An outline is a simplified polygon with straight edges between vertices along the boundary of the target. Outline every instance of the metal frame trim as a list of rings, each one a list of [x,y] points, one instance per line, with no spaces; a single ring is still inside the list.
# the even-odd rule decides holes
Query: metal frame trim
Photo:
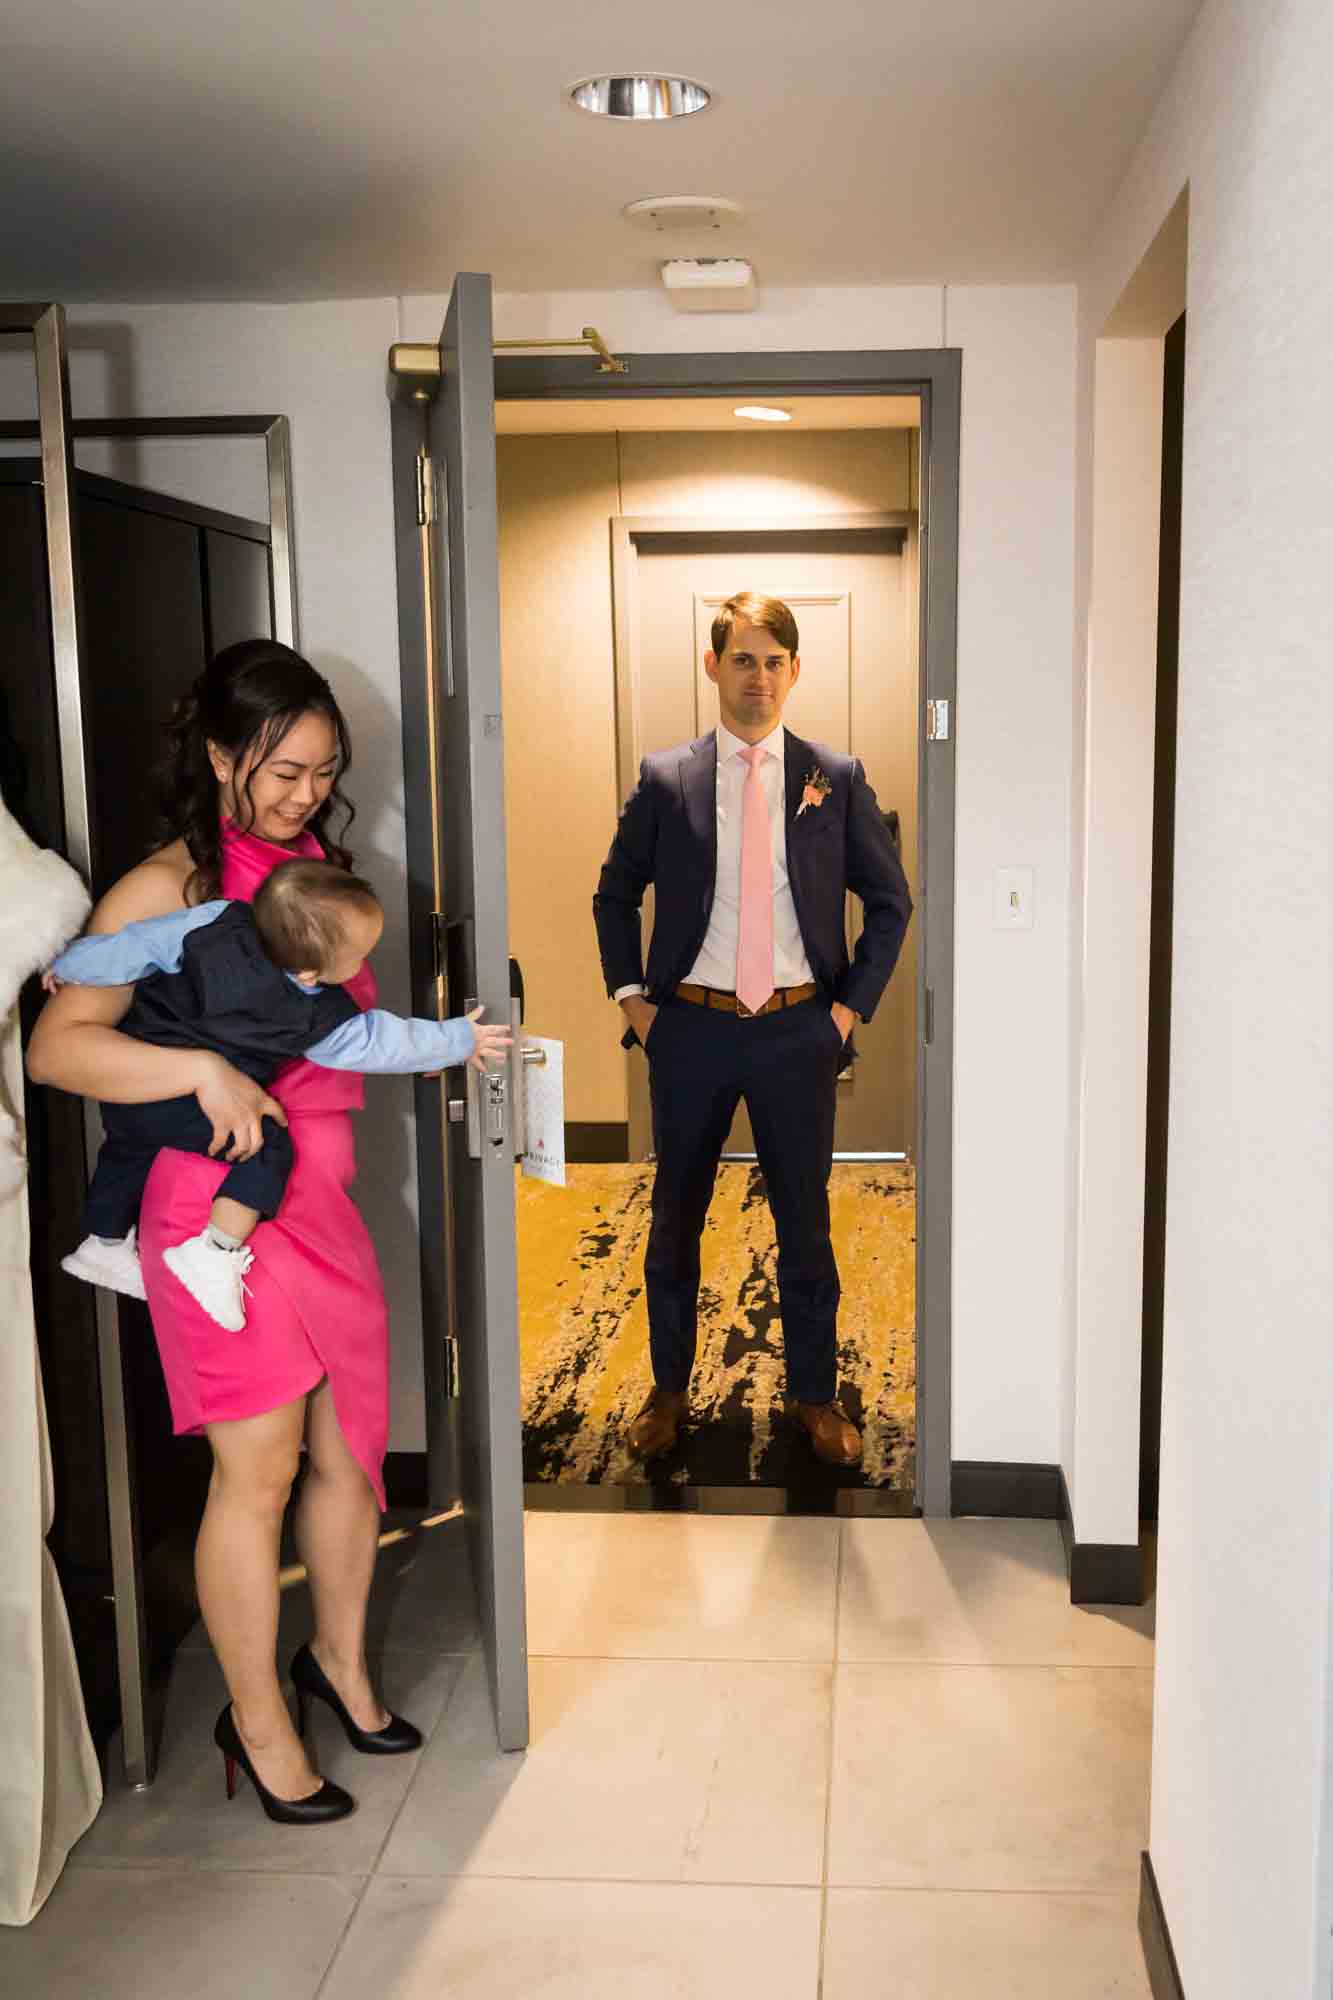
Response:
[[[86,771],[85,700],[80,671],[81,586],[64,307],[51,303],[40,306],[0,307],[0,332],[29,332],[33,340],[39,419],[21,433],[40,439],[65,842],[68,859],[88,881],[93,877],[92,834]],[[140,1531],[134,1475],[133,1439],[128,1426],[118,1310],[113,1293],[98,1287],[95,1293],[95,1316],[107,1492],[124,1769],[127,1782],[137,1790],[148,1786],[154,1774],[157,1751],[148,1722],[147,1655]],[[89,1168],[102,1136],[95,1106],[84,1101],[84,1146]]]
[[[275,636],[294,648],[298,645],[298,601],[292,518],[290,424],[282,415],[143,419],[72,420],[64,308],[56,302],[0,305],[0,333],[28,333],[33,341],[39,420],[0,422],[0,439],[38,441],[42,466],[66,849],[69,859],[88,881],[93,877],[92,831],[86,775],[86,703],[80,668],[82,606],[77,529],[78,514],[73,445],[77,439],[256,437],[265,443],[269,494]],[[98,1287],[95,1303],[125,1776],[131,1787],[144,1790],[155,1775],[156,1747],[148,1718],[148,1668],[141,1544],[132,1435],[128,1426],[118,1311],[113,1294]],[[95,1105],[85,1105],[85,1149],[90,1169],[102,1136]]]
[[[298,587],[293,528],[293,487],[289,421],[284,415],[269,419],[263,433],[266,455],[272,559],[272,613],[275,637],[299,651]]]
[[[273,577],[271,603],[275,638],[295,649],[299,648],[298,588],[293,527],[293,497],[290,422],[286,416],[271,414],[185,418],[151,418],[70,420],[66,411],[68,440],[206,439],[212,437],[252,437],[264,441],[269,499],[269,522]],[[39,439],[42,428],[27,421],[0,421],[0,440]],[[37,309],[0,307],[0,315]],[[22,327],[3,324],[0,331],[21,331]],[[73,471],[72,452],[69,457],[71,481]]]

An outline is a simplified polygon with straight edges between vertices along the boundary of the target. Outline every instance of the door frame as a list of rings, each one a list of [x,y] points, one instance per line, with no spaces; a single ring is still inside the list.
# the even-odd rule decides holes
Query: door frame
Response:
[[[951,1512],[953,1082],[954,1054],[955,778],[958,537],[962,353],[960,349],[620,355],[625,373],[601,374],[580,356],[496,356],[495,400],[654,400],[662,397],[916,395],[920,403],[920,704],[918,747],[919,876],[916,919],[919,926],[917,1079],[920,1183],[917,1222],[917,1506],[927,1517],[947,1517]],[[927,733],[927,720],[947,702],[945,734]],[[618,743],[626,720],[617,712]]]

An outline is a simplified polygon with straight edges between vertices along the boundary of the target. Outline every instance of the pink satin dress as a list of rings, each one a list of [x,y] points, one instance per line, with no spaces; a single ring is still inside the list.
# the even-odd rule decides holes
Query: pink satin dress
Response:
[[[301,1058],[284,1066],[268,1089],[287,1110],[295,1160],[280,1212],[252,1233],[245,1329],[228,1333],[210,1317],[161,1262],[164,1248],[200,1233],[227,1164],[172,1149],[160,1153],[150,1173],[142,1207],[139,1238],[146,1292],[177,1433],[198,1433],[211,1423],[252,1417],[286,1405],[328,1379],[342,1435],[384,1506],[383,1465],[388,1423],[388,1337],[386,1304],[374,1247],[348,1191],[356,1170],[350,1113],[364,1103],[361,1075],[324,1069]],[[222,895],[249,901],[273,866],[296,855],[320,859],[323,850],[309,833],[293,847],[274,844],[226,824],[223,829]],[[367,965],[346,988],[363,1011],[375,1003],[375,979]]]

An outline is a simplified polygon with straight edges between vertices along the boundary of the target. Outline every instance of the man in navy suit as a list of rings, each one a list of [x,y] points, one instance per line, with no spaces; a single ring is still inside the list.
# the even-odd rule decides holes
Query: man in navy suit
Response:
[[[629,1430],[630,1448],[645,1459],[672,1447],[686,1411],[696,1340],[701,1235],[722,1149],[739,1101],[745,1101],[775,1223],[790,1411],[806,1426],[818,1456],[842,1467],[860,1462],[861,1437],[837,1398],[836,1319],[840,1288],[830,1236],[828,1193],[838,1072],[852,1057],[847,1040],[856,1021],[869,1021],[898,957],[913,905],[894,845],[859,761],[784,731],[781,712],[800,675],[797,622],[782,601],[746,592],[727,601],[713,622],[705,669],[718,688],[722,725],[706,738],[645,758],[600,877],[594,906],[604,977],[629,1022],[624,1045],[642,1044],[648,1059],[657,1165],[645,1275],[655,1387]],[[864,926],[849,962],[843,921],[848,888],[864,903]],[[655,885],[656,915],[645,974],[639,910],[648,884]]]

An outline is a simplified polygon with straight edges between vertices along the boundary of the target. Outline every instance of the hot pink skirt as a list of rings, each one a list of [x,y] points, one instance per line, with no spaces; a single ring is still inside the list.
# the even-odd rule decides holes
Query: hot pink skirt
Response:
[[[388,1423],[388,1337],[386,1304],[373,1244],[347,1189],[356,1174],[352,1126],[345,1110],[298,1111],[287,1103],[295,1160],[280,1213],[257,1227],[250,1241],[254,1259],[247,1277],[246,1327],[229,1333],[210,1318],[162,1263],[163,1249],[199,1233],[227,1168],[224,1162],[166,1149],[158,1155],[148,1181],[141,1212],[140,1245],[146,1291],[177,1433],[196,1433],[215,1422],[248,1418],[285,1406],[328,1379],[341,1431],[384,1507],[383,1465]]]

